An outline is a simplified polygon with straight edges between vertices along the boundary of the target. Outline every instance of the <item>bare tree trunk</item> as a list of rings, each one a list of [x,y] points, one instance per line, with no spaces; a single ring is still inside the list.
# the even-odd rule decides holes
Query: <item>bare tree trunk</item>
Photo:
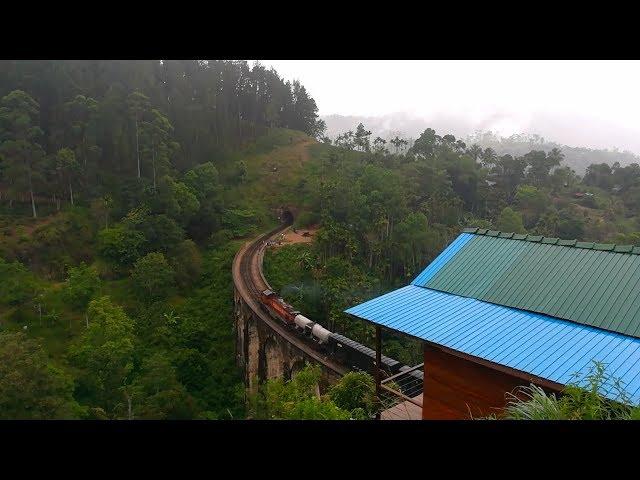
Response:
[[[71,205],[74,206],[74,201],[72,185],[70,179],[69,181],[70,199]]]
[[[33,218],[37,218],[35,203],[31,178],[31,174],[29,172],[29,186],[31,202],[32,210],[33,214]]]
[[[141,176],[140,164],[139,145],[138,125],[138,121],[137,116],[135,121],[136,133],[136,143],[137,163],[137,178],[139,179]]]
[[[129,420],[133,420],[132,404],[132,400],[130,396],[128,395],[127,394],[128,412],[128,418]]]
[[[155,148],[154,148],[152,156],[153,174],[153,187],[155,193],[156,191],[156,172],[155,153]]]

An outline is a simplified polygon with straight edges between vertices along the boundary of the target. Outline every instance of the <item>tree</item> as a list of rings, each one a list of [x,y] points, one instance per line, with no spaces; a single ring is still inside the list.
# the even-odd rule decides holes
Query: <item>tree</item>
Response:
[[[574,212],[565,209],[559,212],[559,216],[560,218],[557,225],[557,236],[561,238],[570,239],[583,239],[585,223],[582,218],[576,216]]]
[[[124,386],[122,390],[125,394],[127,418],[162,419],[192,419],[197,415],[198,407],[196,402],[177,379],[176,370],[171,364],[166,355],[160,352],[155,352],[143,360],[141,370],[131,385]]]
[[[370,143],[369,138],[371,134],[371,131],[367,131],[362,123],[358,123],[354,137],[354,143],[357,150],[362,151],[368,152],[370,149]]]
[[[134,323],[125,313],[121,307],[113,303],[109,297],[104,296],[90,301],[88,309],[89,325],[77,343],[70,348],[70,359],[75,366],[82,369],[78,379],[78,398],[93,406],[101,407],[111,416],[115,416],[118,406],[122,403],[123,393],[121,389],[132,383],[132,375],[134,367]]]
[[[378,404],[375,393],[375,386],[374,379],[368,374],[364,372],[349,372],[342,377],[339,382],[332,386],[329,392],[329,398],[335,403],[337,407],[350,412],[352,417],[358,416],[363,419],[370,419],[375,415],[378,408]]]
[[[477,144],[473,144],[468,150],[469,155],[477,162],[478,160],[482,158],[483,151],[481,147]]]
[[[613,186],[614,180],[611,168],[608,164],[604,163],[599,164],[592,164],[587,167],[583,182],[587,185],[596,186],[608,190]]]
[[[499,189],[506,193],[509,199],[511,199],[516,189],[523,181],[525,177],[525,170],[527,166],[526,160],[520,156],[515,158],[510,155],[504,155],[499,158],[495,157],[490,160],[486,159],[485,162],[492,162],[485,164],[491,165],[490,178],[496,182]]]
[[[38,341],[29,338],[22,332],[14,333],[0,332],[0,418],[13,420],[22,419],[72,419],[82,417],[83,411],[73,398],[73,379],[59,368],[51,364],[43,347]]]
[[[547,184],[550,171],[554,167],[559,166],[564,156],[556,147],[548,155],[543,151],[532,151],[523,156],[529,167],[527,175],[531,182],[535,186],[543,186]]]
[[[202,257],[196,244],[192,240],[188,239],[179,244],[170,262],[175,274],[176,283],[182,288],[186,288],[195,283],[199,280],[202,270]]]
[[[68,275],[63,292],[63,297],[67,303],[75,309],[82,310],[86,310],[90,301],[100,289],[100,280],[97,271],[94,267],[87,266],[84,262],[77,267],[73,267],[69,269]],[[88,314],[85,317],[88,328]]]
[[[258,418],[271,419],[349,419],[350,415],[348,411],[340,409],[330,398],[320,396],[319,383],[321,372],[318,366],[308,366],[294,375],[290,381],[286,382],[281,379],[268,380],[251,399],[253,406],[253,415]]]
[[[172,253],[177,246],[184,240],[185,233],[175,220],[164,214],[153,215],[148,213],[148,209],[144,208],[134,213],[132,210],[123,221],[124,226],[129,230],[134,231],[142,235],[144,239],[140,252],[147,253],[155,251],[167,254]]]
[[[112,228],[105,228],[98,233],[98,251],[103,257],[119,266],[128,266],[138,259],[146,247],[147,241],[143,233],[120,225]]]
[[[219,175],[218,171],[212,162],[207,162],[190,169],[184,176],[184,182],[194,193],[198,197],[199,201],[212,196],[219,190]]]
[[[435,130],[429,128],[424,131],[414,143],[410,150],[410,152],[419,157],[424,158],[433,158],[437,148],[440,144],[442,139],[436,134]]]
[[[525,227],[529,228],[535,224],[543,213],[549,208],[550,201],[547,195],[542,191],[533,186],[527,185],[520,185],[517,190],[515,198],[516,204],[519,206],[523,216]]]
[[[35,298],[39,289],[38,284],[33,274],[23,265],[17,261],[10,263],[0,257],[0,284],[2,287],[0,290],[0,304],[9,305],[21,305]]]
[[[375,153],[380,154],[387,154],[388,152],[385,146],[387,142],[386,140],[378,136],[379,137],[376,137],[373,143],[373,149]]]
[[[142,123],[142,128],[141,135],[143,142],[143,152],[147,158],[151,161],[152,172],[153,190],[156,191],[156,179],[159,173],[161,174],[167,171],[171,163],[171,158],[180,146],[177,143],[172,141],[170,137],[173,127],[166,116],[156,109],[150,111],[151,120]]]
[[[56,155],[56,169],[66,181],[69,191],[70,202],[73,207],[74,201],[73,188],[72,184],[78,174],[80,167],[72,150],[68,148],[61,148]]]
[[[190,221],[197,213],[200,208],[200,203],[196,195],[193,190],[182,182],[176,182],[170,175],[166,175],[160,179],[157,195],[153,200],[157,212],[163,212],[182,225],[187,225]]]
[[[127,97],[127,106],[132,117],[133,117],[135,126],[135,140],[137,160],[137,178],[141,178],[140,148],[139,145],[139,125],[144,115],[150,109],[149,98],[140,91],[134,91]]]
[[[503,209],[497,222],[497,229],[504,232],[522,233],[526,233],[526,231],[523,224],[522,217],[520,214],[509,207]]]
[[[69,144],[73,145],[76,157],[80,159],[86,174],[89,164],[89,160],[98,156],[101,150],[96,143],[96,134],[99,104],[95,99],[82,95],[78,95],[62,106],[65,114],[65,127],[62,136],[68,140]]]
[[[158,252],[152,252],[137,260],[134,265],[131,276],[134,286],[141,300],[150,301],[159,299],[165,297],[170,291],[175,283],[175,272],[168,263],[164,255]]]
[[[36,123],[39,116],[39,105],[30,95],[20,90],[14,90],[0,100],[0,156],[2,160],[4,174],[16,189],[28,188],[30,196],[33,218],[37,217],[34,193],[34,185],[36,181],[42,179],[43,173],[44,151],[38,142],[43,132]]]

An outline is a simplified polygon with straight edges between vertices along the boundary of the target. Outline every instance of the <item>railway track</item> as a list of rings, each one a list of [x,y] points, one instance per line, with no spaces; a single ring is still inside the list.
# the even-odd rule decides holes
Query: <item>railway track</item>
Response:
[[[244,302],[250,307],[254,314],[267,324],[273,331],[295,346],[309,357],[338,374],[343,375],[349,371],[348,367],[337,362],[324,353],[313,340],[301,336],[292,329],[277,321],[260,309],[259,298],[261,291],[270,287],[262,273],[262,261],[266,242],[277,235],[285,231],[291,226],[291,222],[283,224],[247,243],[239,250],[234,259],[233,266],[233,281]]]

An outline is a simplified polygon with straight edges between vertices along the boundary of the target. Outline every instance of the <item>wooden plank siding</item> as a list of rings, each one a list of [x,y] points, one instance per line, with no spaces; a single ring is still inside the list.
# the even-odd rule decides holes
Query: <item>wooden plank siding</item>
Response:
[[[470,419],[493,414],[499,414],[506,403],[506,392],[511,392],[520,385],[529,385],[526,380],[508,374],[473,362],[445,352],[425,344],[424,356],[423,409],[421,418],[432,420]]]

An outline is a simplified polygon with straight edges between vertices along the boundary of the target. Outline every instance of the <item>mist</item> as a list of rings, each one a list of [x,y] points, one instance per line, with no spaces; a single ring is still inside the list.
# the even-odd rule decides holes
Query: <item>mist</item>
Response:
[[[339,128],[353,129],[360,120],[375,134],[383,136],[390,131],[414,138],[428,126],[441,134],[450,133],[462,138],[476,130],[491,131],[506,137],[515,133],[538,134],[553,142],[578,147],[627,150],[640,154],[640,124],[637,120],[640,103],[637,86],[640,82],[640,61],[336,61],[322,60],[288,61],[266,60],[260,63],[274,67],[288,80],[299,79],[316,100],[320,114],[326,121],[330,138]]]

